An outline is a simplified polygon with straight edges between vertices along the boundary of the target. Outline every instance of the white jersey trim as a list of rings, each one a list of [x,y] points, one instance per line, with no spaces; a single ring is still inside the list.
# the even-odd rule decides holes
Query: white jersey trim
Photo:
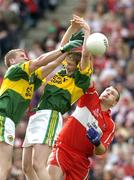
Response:
[[[107,142],[110,138],[114,132],[115,130],[115,124],[113,123],[114,126],[112,131],[104,142],[104,143],[108,143]]]
[[[56,153],[56,160],[58,164],[58,165],[61,169],[62,170],[59,160],[58,156],[59,150],[59,148],[57,148]]]
[[[99,128],[98,123],[98,122],[86,106],[85,106],[81,108],[77,106],[75,110],[72,115],[75,119],[77,119],[87,130],[90,125],[92,126],[96,126],[95,127],[100,134],[102,135],[102,130]]]

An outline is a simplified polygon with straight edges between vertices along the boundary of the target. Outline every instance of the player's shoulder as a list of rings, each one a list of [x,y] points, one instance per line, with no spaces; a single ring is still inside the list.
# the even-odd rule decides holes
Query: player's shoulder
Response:
[[[90,85],[87,90],[85,94],[91,94],[89,95],[96,94],[98,95],[98,93],[95,87],[95,84],[93,80],[91,80],[90,83]]]
[[[90,96],[94,95],[98,96],[98,93],[94,87],[89,87],[85,93],[85,96],[91,95]]]
[[[5,74],[5,77],[10,76],[8,75],[12,74],[16,72],[16,69],[18,69],[20,65],[20,62],[19,64],[11,65],[7,70]]]

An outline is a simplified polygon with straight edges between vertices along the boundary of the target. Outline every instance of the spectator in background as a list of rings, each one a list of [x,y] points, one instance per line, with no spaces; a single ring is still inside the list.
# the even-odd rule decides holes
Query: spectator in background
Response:
[[[32,45],[31,51],[30,49],[28,52],[28,56],[30,59],[34,59],[41,55],[41,53],[42,55],[44,51],[43,50],[41,44],[41,42],[37,40],[35,40]],[[54,49],[53,48],[53,50],[54,50]]]
[[[58,5],[58,0],[48,0],[48,6],[51,11],[57,10],[56,9]]]
[[[39,17],[40,17],[39,12],[38,5],[36,1],[34,0],[23,0],[25,1],[21,1],[23,2],[26,9],[29,15],[29,19],[30,21],[29,24],[30,22],[30,27],[35,27],[37,24]]]
[[[43,50],[48,52],[50,48],[51,49],[55,49],[57,41],[57,35],[56,28],[54,26],[50,26],[48,29],[48,34],[47,35],[42,42],[42,46]]]
[[[74,14],[75,14],[81,17],[85,17],[87,10],[88,5],[87,7],[88,3],[88,1],[86,0],[79,0],[79,2],[78,3],[74,9]]]
[[[0,29],[0,46],[1,54],[0,54],[2,58],[10,49],[15,48],[17,47],[20,39],[20,31],[19,26],[20,28],[19,10],[17,5],[14,4],[17,4],[12,2],[12,1],[6,0],[8,1],[3,1],[1,2],[0,11],[0,24],[1,22]]]
[[[11,40],[10,42],[9,30],[8,24],[5,19],[3,11],[0,11],[0,55],[3,56],[4,56],[7,51],[9,51],[12,46],[11,42],[12,44]]]

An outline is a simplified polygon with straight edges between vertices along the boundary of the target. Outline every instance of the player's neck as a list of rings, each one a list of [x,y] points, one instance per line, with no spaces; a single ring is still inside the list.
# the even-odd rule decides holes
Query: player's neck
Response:
[[[108,111],[109,109],[110,108],[106,105],[102,103],[100,103],[102,111]]]

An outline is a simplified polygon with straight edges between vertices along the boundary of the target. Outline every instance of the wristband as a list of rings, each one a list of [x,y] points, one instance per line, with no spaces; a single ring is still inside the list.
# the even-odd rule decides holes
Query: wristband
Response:
[[[65,53],[65,51],[63,47],[61,47],[60,50],[62,53]]]
[[[101,144],[101,143],[102,142],[98,141],[93,144],[97,147]]]

